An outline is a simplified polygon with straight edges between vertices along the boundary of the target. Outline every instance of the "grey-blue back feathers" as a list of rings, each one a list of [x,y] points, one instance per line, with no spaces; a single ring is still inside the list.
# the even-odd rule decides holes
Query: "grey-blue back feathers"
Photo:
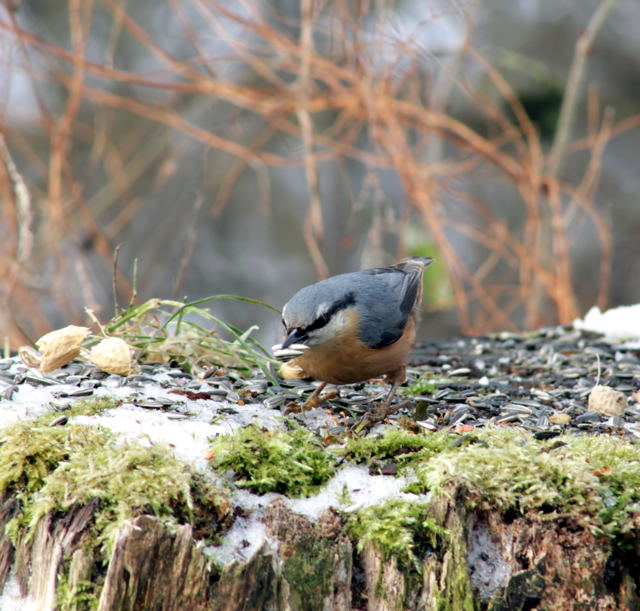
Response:
[[[283,319],[287,327],[310,331],[323,327],[337,311],[347,308],[356,308],[360,321],[359,335],[362,342],[370,348],[381,348],[394,343],[401,337],[412,311],[421,292],[423,270],[433,260],[416,258],[403,260],[394,266],[370,269],[337,275],[299,290],[283,308]]]

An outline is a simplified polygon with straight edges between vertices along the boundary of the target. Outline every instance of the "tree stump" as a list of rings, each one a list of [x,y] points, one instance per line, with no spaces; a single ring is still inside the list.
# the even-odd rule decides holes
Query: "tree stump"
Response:
[[[494,611],[537,609],[579,609],[618,610],[640,608],[637,567],[640,561],[637,531],[630,539],[636,546],[616,551],[608,538],[591,533],[577,521],[560,518],[544,520],[527,516],[506,516],[485,506],[471,511],[464,504],[465,489],[454,486],[447,497],[441,496],[430,504],[430,513],[445,530],[435,546],[422,548],[417,569],[404,566],[394,556],[388,557],[371,543],[361,547],[345,533],[343,516],[329,509],[315,522],[290,510],[283,499],[274,500],[265,508],[263,516],[267,538],[246,562],[235,561],[217,568],[194,538],[191,525],[169,530],[159,518],[143,515],[121,527],[106,567],[97,562],[88,537],[94,506],[75,507],[66,515],[47,514],[40,519],[32,537],[14,546],[6,535],[0,541],[0,588],[5,584],[11,564],[22,590],[36,600],[38,609],[160,610],[209,609],[218,611],[299,609],[304,610],[487,609]],[[0,506],[0,532],[16,511],[16,502],[9,493]]]

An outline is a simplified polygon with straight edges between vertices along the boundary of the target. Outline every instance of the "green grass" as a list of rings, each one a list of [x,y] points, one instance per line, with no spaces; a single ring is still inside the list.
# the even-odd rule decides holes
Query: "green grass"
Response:
[[[269,363],[275,363],[270,354],[251,334],[256,330],[256,325],[243,331],[213,315],[204,305],[223,299],[265,307],[279,315],[279,310],[257,300],[231,295],[216,295],[190,302],[161,299],[151,299],[140,305],[130,304],[105,325],[105,332],[122,338],[139,351],[139,360],[150,362],[174,363],[189,373],[201,372],[213,366],[233,369],[242,375],[249,376],[258,368],[268,379],[274,380]]]

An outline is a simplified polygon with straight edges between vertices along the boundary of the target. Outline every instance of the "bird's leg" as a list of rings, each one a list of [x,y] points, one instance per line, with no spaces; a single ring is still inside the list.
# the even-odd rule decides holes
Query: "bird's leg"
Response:
[[[385,416],[392,412],[390,409],[391,401],[396,391],[398,386],[406,380],[406,367],[404,366],[394,372],[390,373],[385,376],[387,382],[391,384],[390,390],[384,402],[380,406],[378,412],[384,412]]]
[[[391,375],[387,375],[388,381],[392,384],[386,398],[377,409],[375,413],[367,413],[354,427],[355,432],[360,432],[365,428],[382,421],[400,407],[395,408],[391,408],[391,401],[398,387],[405,379],[405,368]]]
[[[324,389],[327,385],[327,382],[323,382],[312,394],[305,402],[303,406],[303,410],[308,410],[313,408],[318,407],[323,403],[319,398],[320,394]]]
[[[387,396],[385,400],[380,407],[385,409],[389,409],[392,399],[395,393],[397,388],[400,384],[401,380],[397,379],[392,382],[391,387]]]
[[[388,416],[401,406],[399,406],[395,409],[391,407],[391,401],[398,387],[404,379],[400,378],[396,378],[391,384],[390,390],[386,398],[380,405],[377,409],[374,417],[376,422],[382,421]]]

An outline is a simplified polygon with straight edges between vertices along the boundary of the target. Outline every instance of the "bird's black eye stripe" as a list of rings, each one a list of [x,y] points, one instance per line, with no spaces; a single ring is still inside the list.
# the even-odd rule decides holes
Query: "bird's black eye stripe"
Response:
[[[325,326],[337,312],[355,304],[355,295],[353,292],[349,292],[341,299],[332,304],[330,308],[316,319],[313,323],[304,328],[305,333],[316,330]]]

